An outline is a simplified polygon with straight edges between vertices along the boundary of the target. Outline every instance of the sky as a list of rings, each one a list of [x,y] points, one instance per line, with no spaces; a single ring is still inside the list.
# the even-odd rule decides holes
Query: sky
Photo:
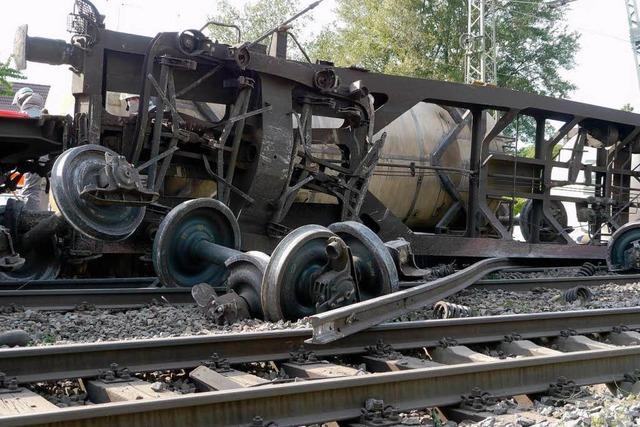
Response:
[[[640,91],[630,42],[624,0],[577,0],[572,5],[567,18],[567,27],[581,33],[581,48],[576,57],[576,67],[563,75],[579,87],[571,96],[573,100],[614,108],[630,103],[640,112]],[[217,12],[217,0],[94,0],[99,12],[106,15],[106,26],[110,29],[152,36],[161,31],[176,31],[192,28],[200,28],[208,15]],[[0,27],[0,60],[4,60],[11,54],[15,30],[18,25],[29,24],[29,35],[68,40],[70,35],[66,32],[67,15],[72,9],[74,0],[23,0],[19,1],[6,1],[2,3],[3,23]],[[44,64],[29,63],[25,73],[28,82],[53,85],[46,105],[51,114],[65,114],[73,112],[73,100],[70,94],[71,74],[65,65],[55,67]],[[332,22],[335,0],[326,0],[313,11],[313,30],[319,31],[322,26]],[[247,0],[233,0],[234,4],[243,5]],[[301,0],[306,5],[312,1]]]

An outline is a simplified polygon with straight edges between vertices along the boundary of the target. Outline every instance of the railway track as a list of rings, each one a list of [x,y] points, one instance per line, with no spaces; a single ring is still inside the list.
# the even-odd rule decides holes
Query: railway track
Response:
[[[230,425],[251,425],[257,416],[280,425],[302,425],[330,421],[356,419],[367,399],[379,399],[399,410],[457,405],[475,386],[498,397],[545,392],[563,376],[579,385],[622,382],[637,368],[640,361],[640,334],[632,330],[640,327],[640,308],[623,309],[579,311],[385,324],[325,345],[305,345],[304,351],[291,354],[312,335],[311,329],[301,329],[195,337],[10,349],[0,350],[0,364],[7,377],[15,377],[18,386],[67,378],[82,378],[92,400],[100,403],[116,399],[128,401],[72,408],[49,408],[43,413],[22,413],[0,418],[1,426],[41,425],[90,426],[123,425],[174,426],[186,420],[193,426]],[[138,378],[99,379],[100,372],[115,363],[132,373],[186,369],[199,392],[182,395],[171,392],[148,393],[149,384]],[[257,361],[288,374],[289,380],[268,381],[254,375]],[[20,392],[0,389],[0,402],[20,398]],[[501,359],[478,352],[482,347],[511,356]],[[213,352],[219,355],[218,362],[204,363]],[[353,368],[363,363],[367,372]],[[304,378],[302,382],[290,382],[293,377]],[[127,395],[123,390],[138,390]],[[416,357],[428,354],[432,359]]]
[[[16,306],[33,309],[66,311],[89,306],[111,309],[129,309],[157,303],[170,304],[192,304],[191,288],[171,288],[153,287],[156,278],[131,278],[129,283],[126,279],[85,279],[34,281],[18,286],[19,282],[0,285],[0,307]],[[471,285],[472,289],[503,290],[515,292],[531,290],[537,288],[568,289],[578,286],[595,287],[609,284],[620,285],[640,282],[640,274],[621,274],[584,277],[559,277],[504,279],[482,279]],[[401,283],[401,287],[406,288],[417,285],[415,282]],[[221,292],[225,289],[216,289]]]

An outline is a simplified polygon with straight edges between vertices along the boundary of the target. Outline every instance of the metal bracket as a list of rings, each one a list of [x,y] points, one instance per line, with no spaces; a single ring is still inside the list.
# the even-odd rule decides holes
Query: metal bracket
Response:
[[[619,334],[624,332],[628,332],[630,329],[628,326],[624,325],[618,325],[620,326],[615,326],[613,327],[611,332],[614,333]]]
[[[504,337],[504,342],[509,343],[522,340],[522,336],[521,335],[517,333],[512,333],[514,334],[506,335]]]
[[[394,350],[392,346],[383,342],[380,338],[375,345],[364,347],[368,355],[380,358],[387,360],[395,360],[399,359],[403,357],[403,355],[397,351]]]
[[[458,341],[456,339],[449,337],[442,337],[438,342],[438,346],[442,348],[446,348],[456,346],[458,345]]]
[[[637,384],[640,380],[640,369],[635,369],[633,372],[629,373],[625,373],[621,382],[632,384]]]
[[[18,385],[17,379],[14,377],[8,378],[4,372],[0,372],[0,394],[16,393],[22,391],[22,389]]]
[[[419,268],[416,264],[414,256],[409,242],[401,238],[399,239],[385,242],[385,247],[387,248],[393,259],[399,274],[400,280],[421,280],[430,274],[428,270]]]
[[[632,247],[624,251],[624,266],[628,269],[636,269],[640,268],[640,241],[636,240],[636,241],[631,242]]]
[[[496,397],[490,393],[476,387],[471,390],[471,393],[462,395],[461,397],[462,401],[460,405],[461,408],[475,412],[480,412],[491,411],[497,402]]]
[[[353,425],[360,427],[389,427],[401,425],[401,420],[398,414],[399,411],[394,407],[390,405],[385,405],[383,400],[369,398],[365,401],[365,405],[361,410],[361,414],[359,423]]]
[[[220,356],[218,353],[213,353],[208,359],[202,362],[202,365],[206,367],[219,373],[228,372],[232,370],[229,363],[228,359]]]
[[[96,309],[96,305],[95,304],[91,304],[87,302],[81,302],[74,307],[74,311],[92,311]]]
[[[290,362],[299,365],[306,365],[322,363],[329,363],[329,362],[317,358],[316,354],[310,350],[306,350],[302,345],[296,350],[292,351],[289,353],[291,357]]]
[[[240,320],[250,318],[251,316],[249,307],[247,301],[236,293],[234,290],[230,289],[224,294],[218,295],[213,287],[207,284],[203,283],[194,286],[191,292],[193,297],[197,304],[204,312],[206,317],[213,320],[217,325],[232,324]]]
[[[316,305],[316,312],[322,312],[350,304],[359,300],[359,295],[352,255],[348,246],[338,236],[333,236],[328,239],[326,250],[328,261],[315,278],[312,291]]]
[[[107,205],[145,206],[156,201],[160,197],[158,193],[147,188],[143,185],[141,177],[137,169],[127,161],[125,157],[121,155],[115,156],[109,153],[105,153],[105,166],[100,172],[97,177],[97,184],[92,184],[85,186],[81,193],[81,197],[89,200],[96,204]]]
[[[580,387],[576,385],[574,381],[562,376],[554,383],[550,384],[547,393],[550,397],[561,399],[568,399],[573,398],[580,397],[583,393]]]
[[[24,265],[25,259],[23,258],[15,251],[12,237],[9,229],[3,226],[0,226],[0,270],[5,271],[12,271],[18,269]]]
[[[578,335],[577,331],[574,329],[568,329],[560,331],[560,336],[566,338]]]
[[[272,421],[270,421],[266,422],[262,417],[258,416],[254,416],[251,423],[249,427],[278,427],[278,424]]]
[[[111,383],[128,382],[132,380],[129,370],[125,367],[121,367],[116,363],[112,363],[109,368],[104,370],[100,370],[99,373],[98,378],[105,383]]]

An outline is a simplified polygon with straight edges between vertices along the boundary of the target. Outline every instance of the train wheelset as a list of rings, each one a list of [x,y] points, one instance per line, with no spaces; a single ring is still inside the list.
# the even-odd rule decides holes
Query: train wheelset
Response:
[[[194,286],[204,283],[219,285],[226,283],[226,288],[233,291],[240,302],[245,305],[252,316],[272,321],[285,320],[296,320],[316,313],[396,291],[399,285],[398,274],[393,260],[381,239],[367,227],[354,221],[338,222],[327,227],[311,224],[300,227],[292,231],[280,241],[270,257],[260,252],[241,252],[239,225],[229,208],[217,200],[200,198],[187,201],[175,207],[162,221],[154,240],[153,251],[153,263],[159,278],[165,286]]]

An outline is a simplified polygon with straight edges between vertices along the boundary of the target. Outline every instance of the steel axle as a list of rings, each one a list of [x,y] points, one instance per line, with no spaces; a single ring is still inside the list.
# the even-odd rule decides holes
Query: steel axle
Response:
[[[192,245],[191,252],[194,256],[206,261],[208,261],[220,265],[225,265],[227,260],[242,253],[241,251],[226,247],[204,239],[197,242]]]

